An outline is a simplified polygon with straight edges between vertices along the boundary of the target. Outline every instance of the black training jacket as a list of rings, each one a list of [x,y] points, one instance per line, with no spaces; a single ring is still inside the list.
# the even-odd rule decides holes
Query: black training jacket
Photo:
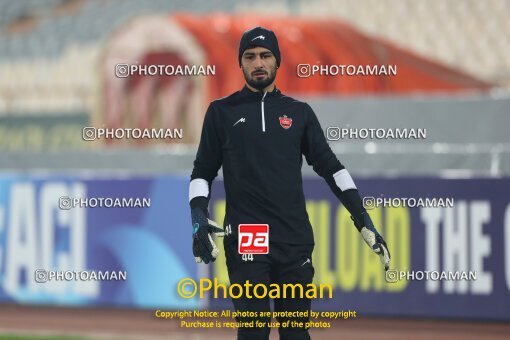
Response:
[[[220,99],[211,102],[205,116],[200,142],[191,179],[202,178],[209,182],[209,188],[219,169],[222,165],[226,197],[226,213],[224,225],[230,224],[232,233],[226,236],[225,244],[237,240],[238,225],[244,223],[269,224],[269,242],[275,242],[297,244],[314,244],[313,234],[306,210],[301,171],[303,155],[316,172],[325,179],[335,194],[341,193],[340,189],[336,186],[332,175],[344,168],[329,147],[316,115],[308,104],[284,95],[276,88],[271,92],[264,93],[251,91],[245,86],[242,90]]]

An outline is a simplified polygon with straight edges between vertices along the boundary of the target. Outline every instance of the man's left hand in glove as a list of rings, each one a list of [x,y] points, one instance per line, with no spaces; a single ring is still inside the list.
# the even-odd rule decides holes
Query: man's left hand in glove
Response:
[[[381,261],[384,266],[385,270],[388,270],[389,268],[391,256],[385,241],[375,228],[368,213],[364,212],[356,217],[351,216],[352,221],[353,220],[356,227],[369,247],[377,254],[378,254]]]

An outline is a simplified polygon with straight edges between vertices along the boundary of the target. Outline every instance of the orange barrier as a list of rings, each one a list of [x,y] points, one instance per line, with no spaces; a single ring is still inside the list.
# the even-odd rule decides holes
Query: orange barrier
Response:
[[[400,94],[415,92],[450,92],[466,90],[487,90],[491,85],[461,72],[444,66],[382,41],[365,35],[338,20],[313,20],[291,17],[261,17],[250,15],[209,14],[202,16],[191,14],[171,15],[181,25],[192,34],[203,48],[210,64],[216,65],[216,76],[208,78],[210,99],[221,97],[237,90],[243,85],[243,79],[237,61],[238,45],[242,33],[249,28],[259,25],[274,30],[278,38],[282,55],[282,64],[278,71],[277,86],[287,93],[314,95]],[[397,65],[397,76],[315,76],[304,78],[297,77],[297,64],[346,65]]]

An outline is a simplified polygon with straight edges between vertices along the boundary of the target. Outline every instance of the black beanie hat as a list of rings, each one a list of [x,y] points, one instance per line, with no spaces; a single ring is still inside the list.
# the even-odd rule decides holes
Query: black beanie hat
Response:
[[[276,36],[273,31],[266,29],[262,27],[258,26],[244,32],[240,42],[238,59],[239,63],[239,66],[241,66],[241,58],[245,50],[252,47],[257,47],[257,46],[266,48],[271,51],[274,55],[276,59],[277,66],[279,67],[281,59],[278,43]]]

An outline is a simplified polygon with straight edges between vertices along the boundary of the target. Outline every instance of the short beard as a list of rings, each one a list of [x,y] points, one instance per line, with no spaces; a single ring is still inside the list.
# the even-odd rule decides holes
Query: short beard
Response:
[[[267,73],[268,77],[264,79],[260,80],[256,80],[255,78],[251,78],[250,74],[247,74],[243,67],[242,71],[243,69],[243,74],[248,85],[260,91],[267,87],[274,82],[276,75],[276,67],[271,70],[268,70]]]

